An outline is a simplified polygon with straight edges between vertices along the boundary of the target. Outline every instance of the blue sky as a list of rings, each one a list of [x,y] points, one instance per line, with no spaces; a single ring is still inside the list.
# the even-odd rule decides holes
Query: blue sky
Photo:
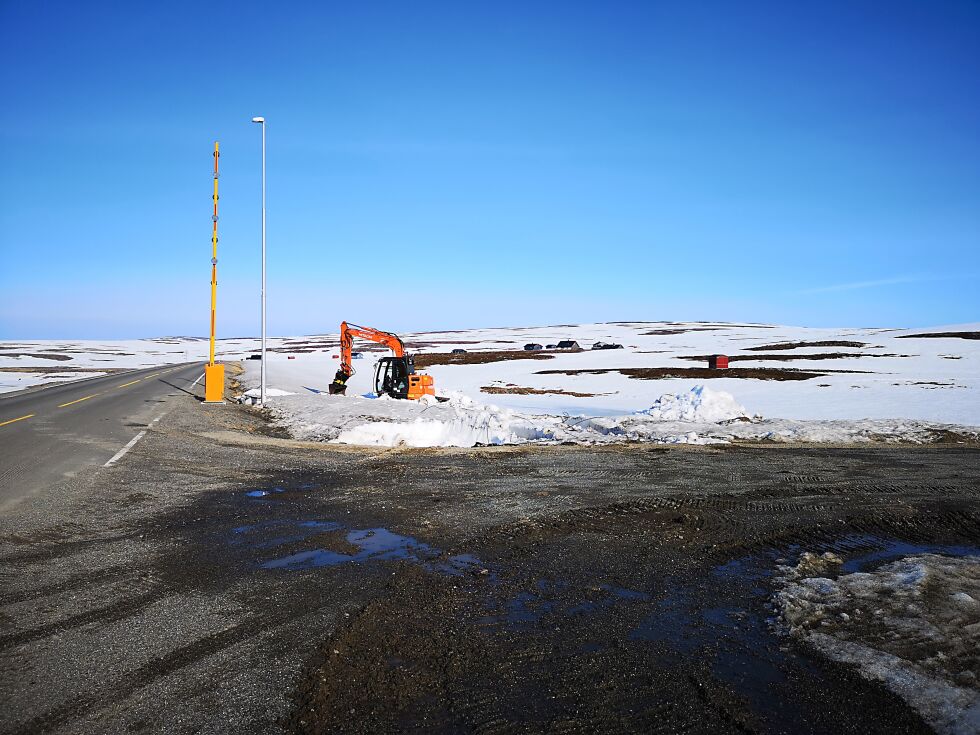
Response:
[[[636,319],[728,319],[814,325],[928,325],[980,320],[980,5],[974,2],[514,3],[51,3],[2,0],[0,9],[0,338],[119,337],[207,333],[209,293],[211,149],[222,141],[218,336],[258,333],[259,225],[259,128],[248,121],[255,114],[268,119],[269,329],[274,335],[332,331],[342,318],[396,330]]]

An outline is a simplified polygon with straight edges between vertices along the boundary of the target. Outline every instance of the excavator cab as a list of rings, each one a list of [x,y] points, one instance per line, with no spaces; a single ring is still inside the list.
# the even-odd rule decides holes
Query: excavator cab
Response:
[[[380,358],[377,362],[375,371],[374,392],[380,396],[386,394],[394,398],[407,399],[409,370],[408,362],[405,357],[389,357]]]
[[[414,366],[414,359],[410,356],[402,357],[384,357],[378,360],[376,365],[374,390],[377,395],[388,395],[394,398],[416,400],[427,394],[434,395],[433,378],[428,375],[416,373]]]

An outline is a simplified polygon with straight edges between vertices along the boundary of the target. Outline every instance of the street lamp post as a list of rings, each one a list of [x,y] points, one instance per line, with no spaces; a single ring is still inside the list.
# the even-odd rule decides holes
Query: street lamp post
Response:
[[[265,121],[264,117],[253,117],[251,122],[261,124],[262,136],[262,192],[261,215],[261,346],[260,381],[260,405],[264,406],[266,401],[266,207],[265,203],[266,195],[266,150]]]

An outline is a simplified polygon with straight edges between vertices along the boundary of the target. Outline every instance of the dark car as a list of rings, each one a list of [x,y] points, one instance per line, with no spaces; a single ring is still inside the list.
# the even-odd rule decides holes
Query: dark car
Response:
[[[601,341],[593,344],[592,350],[604,350],[619,349],[623,349],[623,345],[614,343],[606,343]]]
[[[543,346],[537,343],[528,343],[522,348],[526,351],[531,351],[542,350]]]
[[[251,354],[245,359],[250,360],[261,360],[261,355],[259,354]]]
[[[451,354],[464,354],[467,352],[465,349],[459,348],[454,348],[451,352]]]

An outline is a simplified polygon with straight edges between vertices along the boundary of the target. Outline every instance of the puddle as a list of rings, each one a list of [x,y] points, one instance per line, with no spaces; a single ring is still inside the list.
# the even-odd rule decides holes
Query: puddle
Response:
[[[419,564],[432,571],[455,576],[481,571],[484,567],[478,558],[470,554],[460,554],[444,557],[443,552],[412,537],[401,535],[382,527],[364,529],[348,529],[344,536],[345,541],[358,550],[348,553],[325,549],[306,550],[258,562],[263,569],[281,569],[290,571],[333,566],[343,564],[398,560]],[[336,521],[307,520],[273,520],[232,528],[231,545],[244,545],[257,550],[272,549],[289,544],[302,542],[320,533],[344,531],[345,527]]]
[[[501,612],[480,618],[479,623],[486,625],[502,625],[516,627],[537,623],[547,614],[553,613],[572,618],[597,613],[616,604],[626,602],[648,602],[652,597],[646,593],[607,584],[602,584],[588,590],[575,591],[567,582],[541,579],[535,583],[536,593],[524,592],[502,602],[489,601],[487,607]]]
[[[285,489],[281,487],[275,487],[270,489],[259,489],[248,491],[244,494],[248,497],[255,498],[259,498],[267,496],[273,493],[281,493],[285,492]]]
[[[980,555],[980,546],[912,544],[891,540],[875,539],[882,547],[846,560],[842,567],[842,573],[864,572],[891,561],[904,557],[925,554],[935,554],[959,557],[974,555]]]

